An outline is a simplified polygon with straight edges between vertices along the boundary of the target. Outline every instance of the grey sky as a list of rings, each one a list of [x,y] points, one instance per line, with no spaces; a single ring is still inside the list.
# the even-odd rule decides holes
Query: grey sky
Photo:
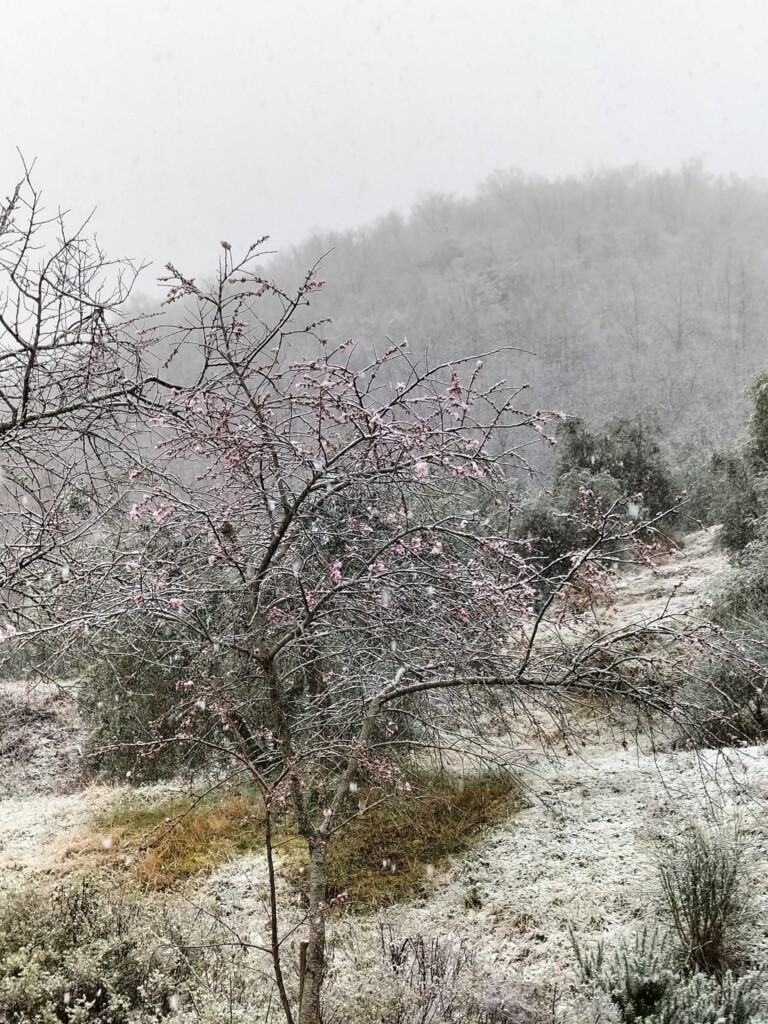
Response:
[[[97,205],[96,229],[110,253],[176,261],[196,274],[215,262],[220,238],[244,244],[267,232],[278,247],[303,239],[314,226],[344,228],[408,205],[426,190],[468,193],[495,168],[512,166],[553,176],[637,160],[653,167],[675,166],[696,155],[714,172],[768,175],[768,9],[763,0],[367,0],[49,0],[0,0],[2,47],[0,55],[0,189],[7,191],[19,171],[15,146],[39,161],[36,179],[49,200],[82,213]]]

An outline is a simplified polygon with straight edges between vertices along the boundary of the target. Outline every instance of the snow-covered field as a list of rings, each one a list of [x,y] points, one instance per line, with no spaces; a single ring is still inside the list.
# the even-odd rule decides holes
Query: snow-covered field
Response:
[[[346,987],[377,948],[379,921],[391,922],[400,935],[461,936],[492,975],[512,976],[537,985],[567,984],[573,977],[573,956],[567,930],[572,926],[585,943],[602,937],[611,942],[654,916],[657,891],[655,860],[666,839],[693,821],[737,822],[750,839],[756,900],[765,902],[768,883],[768,748],[759,747],[730,751],[655,753],[640,739],[594,728],[577,756],[559,757],[531,747],[526,755],[530,804],[488,835],[467,858],[429,881],[429,893],[412,904],[351,925],[341,922],[335,985]],[[93,787],[65,795],[10,796],[0,801],[0,872],[55,870],[62,833],[81,825],[115,793],[105,787]],[[688,537],[685,547],[655,570],[645,570],[621,580],[614,605],[604,611],[606,624],[650,618],[669,606],[677,614],[695,615],[705,599],[706,584],[727,564],[708,533]],[[264,857],[252,856],[227,865],[197,885],[200,899],[217,895],[231,907],[230,924],[242,934],[257,936],[264,920]]]

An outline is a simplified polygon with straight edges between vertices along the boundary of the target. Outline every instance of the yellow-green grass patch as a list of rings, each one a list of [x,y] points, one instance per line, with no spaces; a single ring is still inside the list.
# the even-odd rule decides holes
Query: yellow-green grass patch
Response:
[[[333,837],[328,848],[328,886],[331,899],[344,893],[351,910],[363,911],[413,898],[428,884],[431,872],[439,872],[451,858],[460,856],[481,840],[487,828],[503,821],[524,804],[519,784],[511,775],[490,773],[462,776],[446,773],[414,779],[412,792],[389,795],[370,789],[349,796],[349,820]],[[103,813],[96,822],[102,855],[106,864],[127,870],[141,885],[160,890],[182,883],[239,856],[265,849],[264,810],[259,795],[247,791],[212,795],[191,807],[189,800],[178,799],[145,806],[118,805]],[[273,833],[278,865],[300,892],[306,887],[306,848],[290,821],[277,823]],[[368,806],[360,813],[357,802],[362,798]]]

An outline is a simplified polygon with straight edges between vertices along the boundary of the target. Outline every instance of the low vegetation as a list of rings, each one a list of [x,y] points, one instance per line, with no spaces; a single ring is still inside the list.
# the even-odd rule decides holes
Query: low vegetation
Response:
[[[432,870],[439,870],[450,858],[464,853],[482,839],[487,828],[504,820],[522,805],[521,791],[514,779],[498,773],[456,778],[445,774],[431,780],[418,779],[416,795],[401,795],[370,809],[337,837],[329,849],[329,881],[332,894],[347,892],[351,907],[372,909],[411,898],[425,888]]]
[[[668,845],[659,862],[659,874],[665,909],[673,928],[685,969],[722,977],[728,970],[736,970],[745,963],[745,938],[750,920],[749,877],[744,840],[737,831],[733,833],[696,826],[685,831]]]
[[[602,942],[590,951],[583,951],[574,938],[574,943],[581,979],[585,988],[607,1003],[613,1016],[598,1015],[595,1019],[617,1019],[622,1024],[746,1024],[756,1021],[763,1002],[760,976],[753,972],[740,976],[728,971],[718,978],[701,972],[690,974],[681,973],[676,963],[674,950],[661,933],[646,928],[633,938],[619,944],[608,952]]]
[[[412,792],[387,796],[371,791],[354,797],[371,802],[364,815],[360,814],[331,842],[328,863],[330,897],[347,903],[356,910],[369,910],[413,897],[425,887],[432,872],[440,869],[450,858],[464,853],[479,841],[487,828],[502,821],[522,805],[521,789],[512,776],[492,773],[460,777],[447,774],[415,779]],[[264,849],[265,836],[263,808],[257,794],[242,791],[209,796],[195,804],[177,799],[150,805],[127,804],[110,809],[95,823],[105,863],[129,871],[143,886],[158,890],[170,888],[241,855]],[[301,893],[304,883],[305,862],[290,821],[279,822],[275,844],[292,882]]]
[[[174,942],[171,919],[166,920],[162,938],[156,927],[162,923],[162,912],[155,906],[151,911],[141,900],[107,884],[87,880],[61,884],[33,883],[3,894],[0,904],[0,1019],[9,1024],[54,1024],[89,1021],[117,1024],[158,1018],[173,1008],[178,989],[189,981],[195,969],[195,961]]]
[[[112,807],[97,820],[96,827],[102,838],[102,850],[109,864],[123,867],[145,887],[157,890],[166,889],[236,857],[262,848],[264,843],[263,811],[255,795],[246,792],[213,795],[195,802],[178,798],[147,805],[126,804]]]
[[[583,949],[572,932],[571,938],[583,986],[605,999],[623,1024],[749,1024],[764,1007],[764,979],[760,964],[752,963],[746,954],[750,926],[755,919],[744,839],[739,832],[698,825],[684,831],[661,851],[658,864],[661,914],[669,928],[646,926],[631,939],[615,944],[609,952],[601,942],[591,949]]]

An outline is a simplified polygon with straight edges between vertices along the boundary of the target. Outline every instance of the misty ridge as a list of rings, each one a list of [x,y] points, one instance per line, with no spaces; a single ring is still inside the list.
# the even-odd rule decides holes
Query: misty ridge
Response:
[[[334,320],[325,333],[337,340],[349,336],[372,348],[407,337],[415,356],[428,351],[433,360],[451,359],[470,352],[515,346],[495,368],[517,384],[530,384],[527,406],[561,410],[596,424],[616,415],[650,414],[657,419],[664,445],[674,447],[676,459],[727,444],[743,427],[746,407],[742,393],[751,376],[765,364],[768,327],[768,186],[765,182],[713,178],[695,161],[674,172],[655,173],[635,167],[552,181],[528,177],[515,171],[497,172],[480,185],[473,199],[430,194],[417,202],[407,217],[393,213],[351,232],[323,232],[275,258],[268,271],[280,282],[296,280],[325,252],[320,275],[327,283],[313,301],[314,313]]]

